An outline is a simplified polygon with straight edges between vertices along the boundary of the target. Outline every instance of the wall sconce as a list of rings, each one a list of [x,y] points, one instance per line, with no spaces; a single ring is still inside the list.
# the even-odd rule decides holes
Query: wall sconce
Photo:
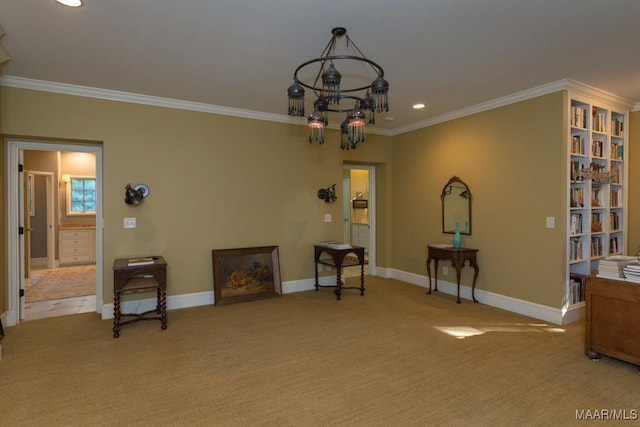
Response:
[[[61,177],[61,181],[64,183],[69,183],[70,181],[70,175],[68,174],[63,174]]]
[[[318,197],[328,203],[331,203],[338,199],[335,193],[335,191],[336,183],[326,189],[320,189],[318,192]]]
[[[149,189],[147,185],[143,184],[138,184],[133,187],[129,184],[125,188],[125,198],[124,200],[126,204],[131,205],[137,205],[145,198],[149,195]]]

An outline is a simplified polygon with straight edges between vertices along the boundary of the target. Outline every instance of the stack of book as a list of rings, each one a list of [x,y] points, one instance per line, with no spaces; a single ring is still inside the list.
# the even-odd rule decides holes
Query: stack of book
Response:
[[[350,244],[341,242],[331,241],[323,241],[319,243],[319,246],[322,246],[334,249],[350,249],[352,246]]]
[[[627,281],[636,283],[640,283],[640,263],[636,262],[630,264],[624,267],[623,272],[625,277]]]
[[[625,277],[624,270],[626,267],[633,263],[637,263],[637,258],[632,256],[626,256],[620,255],[618,256],[611,256],[599,261],[597,276],[605,278],[614,278],[619,279]]]

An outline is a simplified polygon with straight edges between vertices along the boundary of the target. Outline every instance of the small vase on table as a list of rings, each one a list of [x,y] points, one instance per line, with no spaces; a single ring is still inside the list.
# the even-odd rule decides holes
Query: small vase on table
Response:
[[[455,233],[453,239],[453,244],[454,248],[461,248],[462,244],[462,237],[460,233],[460,229],[459,222],[456,222],[455,231]]]

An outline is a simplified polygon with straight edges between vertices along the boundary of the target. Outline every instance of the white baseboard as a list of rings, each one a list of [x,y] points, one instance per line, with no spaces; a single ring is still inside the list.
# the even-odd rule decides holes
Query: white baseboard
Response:
[[[214,304],[214,291],[207,291],[196,293],[186,294],[171,296],[167,296],[167,310],[172,310]],[[121,312],[132,313],[141,313],[156,308],[156,297],[146,298],[146,299],[126,301],[121,304]],[[315,278],[296,281],[282,282],[282,289],[283,294],[312,290],[315,289]],[[113,319],[113,303],[103,305],[101,314],[102,320]],[[324,285],[329,285],[335,282],[335,276],[324,276],[319,278],[319,284]]]
[[[572,307],[566,310],[550,307],[494,293],[476,288],[475,297],[480,303],[559,325],[574,322],[584,317],[584,306]],[[171,296],[167,297],[167,309],[172,310],[191,307],[214,304],[214,295],[213,291]],[[428,289],[428,277],[398,270],[377,267],[377,277],[390,278],[413,284]],[[310,278],[295,281],[283,282],[282,287],[283,294],[306,291],[315,289],[315,278]],[[155,308],[156,301],[155,297],[142,300],[127,301],[123,303],[121,308],[123,312],[143,312]],[[438,279],[438,291],[450,295],[457,295],[457,287],[455,283]],[[460,297],[466,300],[472,301],[472,291],[470,286],[460,285]],[[113,319],[113,303],[103,305],[102,312],[102,319]],[[324,276],[319,278],[319,283],[326,286],[335,283],[335,276]]]
[[[583,317],[583,308],[579,306],[568,310],[550,307],[479,289],[476,289],[475,294],[476,298],[480,303],[523,315],[560,325],[567,324],[580,319]],[[389,269],[390,278],[392,278],[414,284],[423,287],[428,288],[428,277],[393,269]],[[438,282],[438,291],[450,295],[457,295],[457,284],[439,279]],[[470,286],[460,285],[460,297],[470,301],[472,300],[472,290]]]

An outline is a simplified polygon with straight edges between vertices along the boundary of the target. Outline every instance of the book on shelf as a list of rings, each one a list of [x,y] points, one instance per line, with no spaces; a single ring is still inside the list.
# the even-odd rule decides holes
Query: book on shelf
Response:
[[[139,257],[135,258],[129,258],[128,261],[128,266],[133,266],[146,265],[153,264],[154,262],[154,258],[152,257]]]
[[[598,261],[597,276],[607,278],[624,278],[624,268],[630,264],[637,261],[636,257],[632,257],[620,255],[621,256],[611,256]]]
[[[323,241],[319,243],[319,246],[327,247],[333,249],[348,249],[353,247],[348,243],[333,241]]]

